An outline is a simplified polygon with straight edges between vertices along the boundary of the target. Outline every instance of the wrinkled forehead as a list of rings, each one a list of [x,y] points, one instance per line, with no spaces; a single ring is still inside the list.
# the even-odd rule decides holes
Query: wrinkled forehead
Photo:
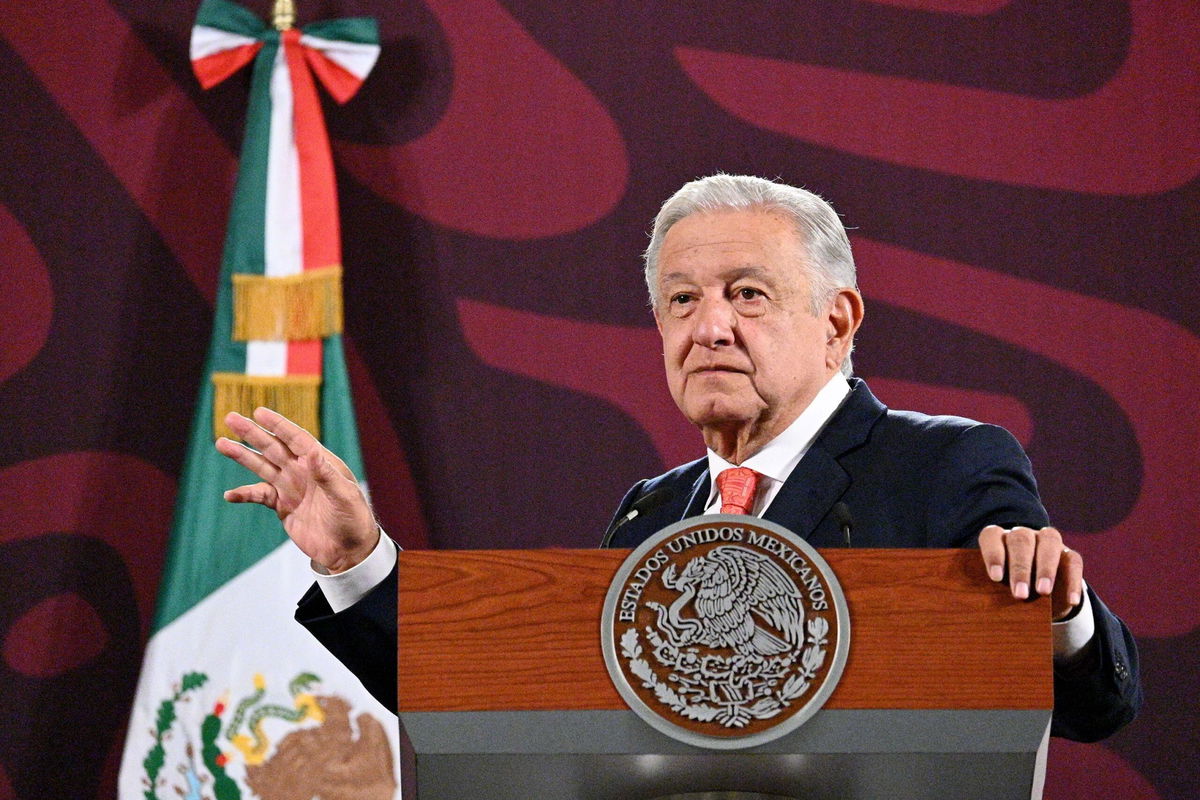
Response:
[[[724,209],[697,211],[682,218],[669,228],[663,238],[662,255],[701,246],[722,247],[773,247],[782,246],[804,250],[802,238],[792,220],[780,212],[767,209]]]
[[[761,278],[802,273],[806,264],[806,252],[791,220],[779,214],[763,210],[738,209],[696,213],[683,218],[666,233],[658,261],[658,282],[694,277],[699,273],[712,277],[722,276],[734,278],[750,275]]]

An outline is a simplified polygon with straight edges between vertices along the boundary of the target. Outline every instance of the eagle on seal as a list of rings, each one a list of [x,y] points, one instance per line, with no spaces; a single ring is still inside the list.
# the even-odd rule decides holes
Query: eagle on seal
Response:
[[[803,643],[803,608],[801,591],[780,566],[767,556],[737,545],[724,545],[690,560],[676,578],[674,564],[664,570],[661,579],[664,586],[682,594],[667,607],[658,602],[646,602],[657,614],[659,627],[675,647],[700,646],[731,648],[745,656],[773,656],[792,650]],[[685,617],[682,612],[689,603],[693,603],[694,617]]]

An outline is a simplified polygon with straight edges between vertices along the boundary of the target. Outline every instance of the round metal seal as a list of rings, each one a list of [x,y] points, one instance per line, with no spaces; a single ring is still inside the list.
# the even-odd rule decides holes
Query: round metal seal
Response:
[[[849,650],[850,622],[843,591],[828,564],[808,543],[776,523],[747,516],[710,515],[690,518],[662,529],[635,549],[618,570],[607,594],[602,621],[602,644],[607,668],[616,688],[631,709],[655,729],[684,743],[712,749],[741,749],[767,743],[799,727],[825,703],[841,676]]]

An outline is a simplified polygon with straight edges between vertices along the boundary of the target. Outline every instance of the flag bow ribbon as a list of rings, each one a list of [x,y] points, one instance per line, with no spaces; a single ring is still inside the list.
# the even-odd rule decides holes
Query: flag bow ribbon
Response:
[[[299,30],[290,27],[280,32],[270,27],[248,10],[228,0],[206,0],[199,9],[191,41],[191,57],[194,71],[203,88],[208,89],[218,84],[247,64],[270,42],[283,42],[290,67],[298,53],[337,102],[344,103],[354,95],[374,65],[380,51],[376,22],[369,18],[352,18],[315,22]],[[298,70],[292,69],[292,81],[296,82]]]
[[[328,377],[328,358],[341,359],[342,285],[340,228],[333,162],[314,75],[337,102],[344,103],[356,93],[379,56],[377,24],[370,18],[353,18],[316,22],[299,29],[291,27],[291,3],[277,2],[275,27],[270,27],[248,10],[228,0],[203,0],[190,41],[194,71],[204,89],[217,85],[253,60],[247,123],[224,251],[211,353],[214,434],[229,435],[223,421],[229,410],[248,415],[258,404],[272,407],[319,435],[321,383]]]

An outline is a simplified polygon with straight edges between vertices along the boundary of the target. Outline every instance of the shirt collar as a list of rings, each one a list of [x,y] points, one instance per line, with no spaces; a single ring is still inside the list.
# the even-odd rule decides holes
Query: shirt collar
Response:
[[[795,420],[786,429],[740,465],[752,469],[775,482],[782,484],[805,454],[817,436],[834,414],[850,391],[849,383],[841,372],[836,372]],[[722,470],[736,467],[709,448],[707,452],[710,478],[710,492],[707,506],[715,501],[717,492],[715,478]]]

